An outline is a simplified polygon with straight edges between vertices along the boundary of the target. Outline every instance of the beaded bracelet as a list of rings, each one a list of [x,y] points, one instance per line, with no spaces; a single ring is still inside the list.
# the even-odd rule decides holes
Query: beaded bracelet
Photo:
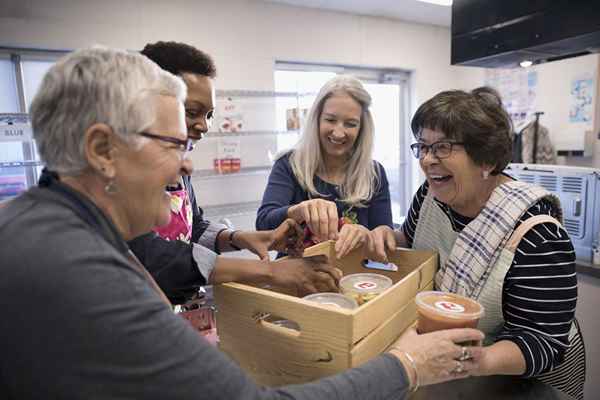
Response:
[[[415,378],[415,382],[413,388],[411,389],[411,393],[413,393],[417,391],[419,387],[419,377],[415,361],[411,355],[407,352],[406,351],[402,351],[402,352],[408,360],[410,363],[414,372]]]

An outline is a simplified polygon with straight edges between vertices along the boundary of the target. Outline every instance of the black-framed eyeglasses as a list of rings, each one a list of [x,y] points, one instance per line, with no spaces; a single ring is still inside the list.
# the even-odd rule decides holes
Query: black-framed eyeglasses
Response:
[[[193,139],[189,138],[185,139],[185,140],[167,136],[158,135],[153,133],[147,132],[138,132],[139,135],[152,139],[158,140],[169,143],[177,145],[178,150],[183,153],[191,151],[194,147],[194,143]]]
[[[418,159],[424,158],[430,151],[435,158],[442,159],[449,157],[451,155],[454,145],[463,145],[463,142],[457,142],[445,140],[435,142],[430,145],[425,144],[420,142],[411,144],[410,148],[414,156]]]

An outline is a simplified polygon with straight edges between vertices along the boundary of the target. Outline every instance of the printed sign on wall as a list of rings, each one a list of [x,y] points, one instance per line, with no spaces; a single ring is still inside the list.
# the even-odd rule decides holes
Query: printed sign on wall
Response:
[[[571,81],[570,99],[569,122],[574,123],[584,123],[591,126],[593,109],[592,107],[594,88],[594,78],[590,75],[580,77],[576,78]]]
[[[510,115],[515,125],[519,125],[523,121],[530,120],[537,107],[536,101],[537,95],[538,78],[537,71],[520,68],[518,69],[488,69],[486,72],[486,85],[495,88],[501,95],[503,104],[506,110]]]
[[[0,142],[17,141],[29,141],[33,139],[31,127],[28,123],[17,123],[15,124],[0,124]]]

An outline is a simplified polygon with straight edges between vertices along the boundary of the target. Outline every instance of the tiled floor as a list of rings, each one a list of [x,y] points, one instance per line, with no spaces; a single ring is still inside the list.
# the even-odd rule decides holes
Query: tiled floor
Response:
[[[577,317],[582,328],[585,342],[587,364],[585,394],[585,400],[592,400],[600,399],[600,297],[600,278],[596,278],[583,274],[579,274],[578,278],[579,286],[579,296],[577,308]]]

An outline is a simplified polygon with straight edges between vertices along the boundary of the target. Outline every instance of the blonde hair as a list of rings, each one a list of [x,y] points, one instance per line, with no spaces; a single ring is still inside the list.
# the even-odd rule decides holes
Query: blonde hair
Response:
[[[339,188],[340,200],[352,206],[359,207],[366,207],[367,203],[378,189],[379,179],[372,157],[374,134],[374,125],[372,116],[369,109],[371,102],[371,97],[358,79],[348,75],[338,75],[327,82],[320,90],[311,108],[301,137],[290,156],[290,163],[297,180],[303,189],[313,196],[325,197],[316,188],[314,184],[314,178],[317,172],[324,171],[324,160],[319,138],[319,120],[326,100],[335,94],[342,93],[347,94],[361,105],[362,110],[359,133],[354,145],[353,151],[345,166],[346,176]]]

